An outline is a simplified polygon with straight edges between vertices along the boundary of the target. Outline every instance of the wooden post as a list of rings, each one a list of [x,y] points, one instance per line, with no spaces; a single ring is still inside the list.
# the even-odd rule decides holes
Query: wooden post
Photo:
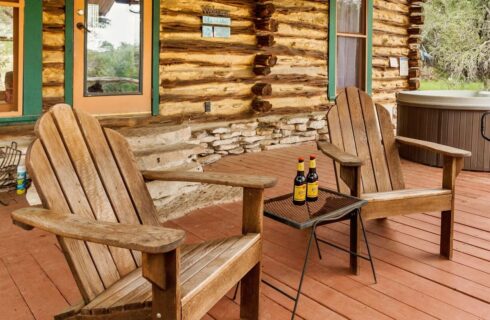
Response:
[[[361,193],[361,172],[360,167],[352,167],[340,166],[340,175],[342,179],[347,185],[350,189],[351,195],[356,197],[360,197]],[[360,222],[357,216],[355,216],[350,219],[350,251],[358,254],[360,253],[360,249],[361,229]],[[350,258],[350,268],[352,273],[358,275],[360,270],[359,257],[351,253]],[[362,215],[362,209],[361,212]]]
[[[247,273],[241,281],[240,310],[240,319],[257,320],[259,319],[259,305],[260,295],[261,273],[261,264],[260,262]],[[263,208],[264,198],[263,189],[244,188],[243,195],[243,209],[242,234],[253,233],[258,233],[262,234],[263,228]]]
[[[443,177],[442,186],[444,189],[448,189],[452,191],[451,210],[441,212],[441,224],[440,247],[440,254],[448,259],[452,259],[453,245],[454,221],[454,208],[455,184],[456,178],[462,169],[464,159],[445,156],[443,160]]]
[[[143,253],[143,276],[152,283],[152,320],[181,320],[180,266],[180,248],[174,250],[163,254],[149,254]]]

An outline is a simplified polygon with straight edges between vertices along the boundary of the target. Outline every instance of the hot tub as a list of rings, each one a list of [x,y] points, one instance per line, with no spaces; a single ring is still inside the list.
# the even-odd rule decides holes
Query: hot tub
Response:
[[[465,159],[464,170],[485,171],[490,172],[490,142],[485,140],[481,134],[481,128],[482,118],[485,113],[490,111],[490,94],[486,92],[464,91],[404,91],[397,94],[397,135],[439,143],[471,151],[473,156]],[[442,166],[442,157],[433,153],[413,147],[404,146],[400,148],[400,156],[413,161],[434,166]],[[486,136],[490,137],[490,116],[485,118],[486,126]]]

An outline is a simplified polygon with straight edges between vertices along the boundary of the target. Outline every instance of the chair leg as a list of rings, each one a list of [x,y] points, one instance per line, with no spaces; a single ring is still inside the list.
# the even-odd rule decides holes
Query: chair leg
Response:
[[[261,273],[261,262],[259,262],[247,273],[241,281],[240,308],[240,319],[255,320],[259,320],[259,303],[260,295]]]
[[[448,211],[443,211],[441,214],[441,225],[440,248],[440,254],[448,259],[452,259],[453,247],[453,243],[454,213],[454,209]]]

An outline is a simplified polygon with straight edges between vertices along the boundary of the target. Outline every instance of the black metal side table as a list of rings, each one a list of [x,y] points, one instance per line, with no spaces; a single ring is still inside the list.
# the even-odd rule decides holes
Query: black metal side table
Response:
[[[367,201],[346,195],[324,188],[320,188],[319,193],[319,199],[315,202],[308,202],[302,206],[297,206],[292,203],[292,194],[288,194],[271,199],[265,201],[264,214],[267,217],[300,230],[311,228],[311,230],[299,285],[297,290],[296,297],[291,296],[283,290],[264,280],[263,282],[292,300],[295,301],[291,319],[294,319],[296,313],[305,273],[307,266],[309,254],[313,239],[315,239],[320,259],[322,258],[319,246],[319,242],[321,242],[341,250],[349,253],[354,258],[360,257],[370,262],[375,282],[377,281],[375,270],[364,226],[360,212],[361,207],[365,205]],[[355,251],[344,248],[338,245],[316,237],[316,228],[319,226],[346,220],[357,223],[357,219],[359,219],[366,244],[368,256],[364,256]],[[351,226],[351,243],[357,239],[357,231],[355,235]]]

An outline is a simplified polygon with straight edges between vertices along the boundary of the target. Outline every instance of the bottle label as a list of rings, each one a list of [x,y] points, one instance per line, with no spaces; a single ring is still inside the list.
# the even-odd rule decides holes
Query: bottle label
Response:
[[[299,162],[297,166],[297,171],[303,171],[305,170],[304,163],[305,162]]]
[[[304,184],[299,186],[295,185],[294,188],[294,201],[305,201],[306,197],[306,185]]]
[[[318,181],[314,181],[316,182],[308,183],[307,186],[307,196],[310,198],[314,198],[318,197]]]

